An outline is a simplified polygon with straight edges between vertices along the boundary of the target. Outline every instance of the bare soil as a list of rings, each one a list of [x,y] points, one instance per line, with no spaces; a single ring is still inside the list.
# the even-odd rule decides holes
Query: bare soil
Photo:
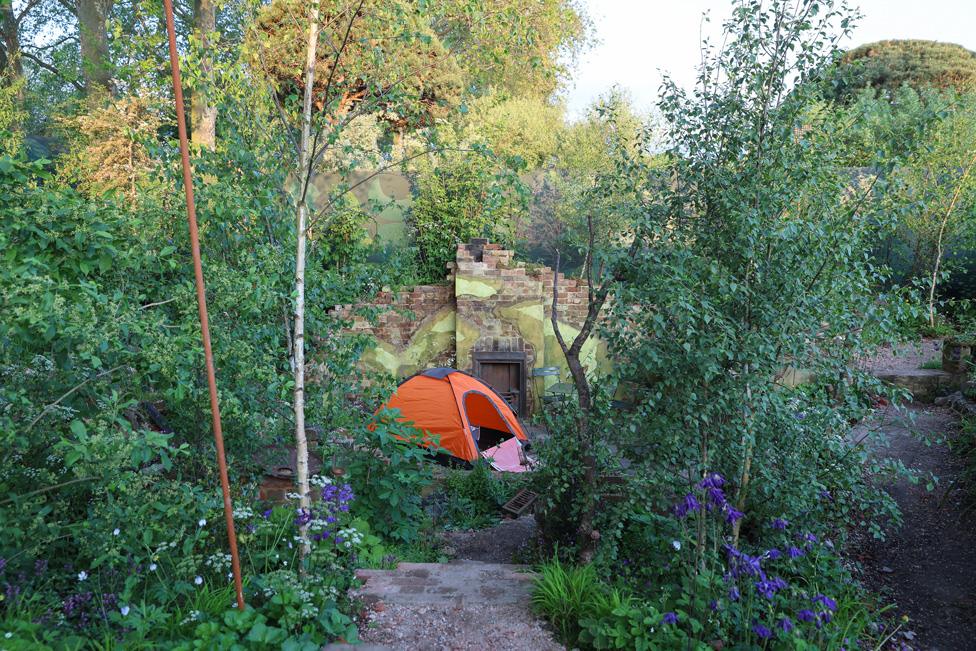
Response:
[[[928,433],[938,437],[955,435],[958,417],[946,408],[930,407],[889,408],[879,414],[878,424],[887,436],[889,447],[876,450],[877,455],[900,459],[908,466],[939,477],[935,491],[927,491],[924,478],[918,485],[900,479],[887,487],[903,512],[904,526],[890,533],[885,541],[876,541],[862,532],[852,540],[851,553],[862,565],[867,586],[895,604],[897,616],[907,615],[910,621],[896,638],[896,648],[948,651],[976,649],[976,515],[965,512],[962,488],[954,483],[961,470],[961,463],[942,442],[927,444],[912,432]]]
[[[510,563],[515,561],[517,553],[525,546],[529,544],[536,531],[536,523],[532,515],[510,520],[504,520],[492,527],[480,530],[446,532],[443,536],[448,554],[451,558],[497,563]]]

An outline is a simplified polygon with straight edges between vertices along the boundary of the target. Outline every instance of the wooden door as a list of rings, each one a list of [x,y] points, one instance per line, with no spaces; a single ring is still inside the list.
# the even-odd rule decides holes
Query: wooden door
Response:
[[[473,370],[475,375],[481,379],[505,400],[516,414],[520,416],[525,416],[527,407],[526,386],[526,361],[525,354],[520,352],[496,351],[474,351],[473,356]]]

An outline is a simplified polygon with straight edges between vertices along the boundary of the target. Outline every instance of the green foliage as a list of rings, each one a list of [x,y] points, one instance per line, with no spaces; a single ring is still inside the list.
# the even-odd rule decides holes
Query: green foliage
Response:
[[[876,628],[877,613],[831,551],[831,544],[808,534],[799,534],[787,521],[765,539],[770,548],[754,555],[728,547],[698,548],[699,523],[706,522],[707,535],[730,528],[723,511],[702,490],[701,501],[714,507],[709,513],[703,506],[674,518],[653,514],[636,515],[634,521],[642,521],[641,536],[608,573],[591,565],[579,567],[567,566],[556,558],[541,565],[533,594],[533,607],[553,623],[566,645],[583,649],[709,648],[713,641],[737,644],[744,648],[799,649],[839,649],[854,640],[884,639],[884,633]]]
[[[848,631],[860,636],[870,618],[829,544],[785,540],[769,523],[779,518],[803,523],[791,536],[830,537],[854,521],[882,537],[886,523],[900,521],[895,503],[865,477],[909,473],[900,463],[876,459],[849,439],[850,424],[871,414],[873,396],[893,393],[853,367],[878,344],[898,338],[917,314],[900,289],[885,293],[886,270],[875,265],[869,248],[896,226],[877,201],[890,182],[871,179],[852,187],[849,171],[841,165],[843,124],[822,108],[820,80],[851,20],[828,3],[775,3],[736,2],[721,50],[708,49],[693,93],[667,82],[660,98],[667,166],[642,154],[651,149],[653,131],[644,129],[636,146],[612,149],[612,170],[598,177],[590,195],[613,206],[614,216],[628,226],[628,237],[588,249],[611,284],[611,299],[599,333],[616,361],[613,376],[591,378],[599,390],[592,410],[581,417],[570,400],[548,415],[552,432],[571,432],[583,418],[596,443],[595,480],[587,479],[583,447],[570,436],[558,436],[539,448],[540,533],[571,553],[587,503],[601,504],[593,519],[599,543],[594,560],[598,576],[653,608],[613,601],[605,617],[589,622],[592,644],[608,645],[654,613],[664,613],[651,641],[624,639],[623,645],[676,646],[669,634],[690,638],[677,646],[699,649],[714,640],[747,648],[838,648]],[[802,610],[814,612],[820,591],[839,604],[815,621],[798,622]],[[737,567],[745,557],[758,558],[778,547],[751,576]],[[788,380],[791,368],[809,371],[813,379],[797,387]],[[613,410],[611,392],[625,394],[633,409]],[[786,584],[769,591],[756,585],[779,576]],[[610,491],[606,476],[615,474],[622,485]],[[777,43],[789,57],[778,57],[766,44]],[[705,485],[715,473],[727,479],[717,486]],[[779,621],[790,617],[790,632]],[[735,585],[742,598],[729,596]]]
[[[976,506],[976,421],[972,418],[965,418],[961,420],[958,435],[949,439],[950,449],[963,461],[963,470],[957,482],[966,493],[966,511],[971,512]]]
[[[408,218],[418,252],[422,277],[429,282],[438,282],[447,274],[446,264],[454,260],[457,246],[475,237],[485,237],[494,242],[506,243],[510,241],[512,224],[510,213],[520,200],[519,192],[521,185],[517,179],[495,167],[492,159],[483,151],[471,153],[447,154],[437,161],[422,163],[415,182],[416,195],[410,209]]]
[[[852,96],[862,89],[894,92],[906,84],[918,90],[926,88],[954,88],[961,91],[976,88],[976,54],[959,45],[925,40],[888,40],[863,45],[848,51],[841,59],[833,92],[839,100]]]
[[[360,499],[357,503],[357,512],[370,522],[376,531],[396,541],[407,543],[416,541],[426,517],[421,507],[421,491],[432,483],[431,451],[421,444],[427,436],[410,425],[397,421],[395,412],[380,412],[369,428],[362,431],[358,440],[359,451],[348,460],[348,467],[353,487]]]
[[[532,596],[532,604],[537,613],[543,614],[553,623],[561,639],[572,646],[579,638],[579,620],[589,612],[596,595],[599,579],[594,567],[590,565],[578,566],[566,566],[557,557],[541,566]]]
[[[476,529],[488,527],[498,522],[500,515],[500,508],[516,493],[518,480],[493,471],[487,463],[479,461],[469,470],[457,468],[449,470],[443,481],[439,494],[446,503],[446,508],[441,517],[446,527],[460,529]]]

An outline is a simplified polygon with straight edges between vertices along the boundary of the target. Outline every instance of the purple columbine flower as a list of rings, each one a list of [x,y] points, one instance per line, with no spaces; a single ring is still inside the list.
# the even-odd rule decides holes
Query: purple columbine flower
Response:
[[[818,629],[821,623],[829,623],[832,619],[832,613],[828,611],[822,611],[817,614],[818,619],[820,620],[818,623]]]
[[[719,604],[717,600],[713,600],[709,603],[709,607],[713,612],[719,610]]]
[[[726,503],[726,498],[724,492],[721,488],[713,487],[707,489],[707,496],[710,504],[722,508]]]
[[[818,540],[817,536],[811,533],[805,533],[802,538],[805,542],[812,543],[816,543]]]
[[[725,521],[731,524],[735,522],[743,517],[744,513],[740,511],[729,505],[726,505],[725,516]]]
[[[691,512],[701,510],[701,505],[697,499],[693,494],[689,493],[684,498],[681,503],[680,503],[674,507],[674,512],[677,517],[682,518],[686,517]]]
[[[837,607],[837,604],[835,600],[822,594],[819,594],[812,598],[812,602],[822,604],[826,608],[831,611],[835,611]]]
[[[701,489],[717,488],[722,488],[726,482],[724,478],[719,473],[709,473],[698,485]]]
[[[787,616],[779,620],[778,626],[785,632],[788,633],[792,631],[794,627],[793,623]]]
[[[739,600],[741,596],[739,589],[735,586],[732,586],[729,590],[729,599],[734,602]]]
[[[797,612],[797,619],[804,622],[810,622],[814,620],[816,616],[812,610],[808,609],[803,609]]]
[[[766,580],[762,580],[755,583],[757,591],[764,599],[771,599],[775,596],[776,590],[770,581]]]
[[[756,588],[760,595],[767,599],[772,599],[777,591],[787,587],[786,581],[779,577],[774,577],[772,580],[764,578],[755,583]]]
[[[792,559],[798,558],[804,555],[806,553],[802,550],[794,546],[790,546],[787,551],[788,556]]]
[[[819,496],[823,499],[827,500],[828,501],[833,501],[833,497],[829,491],[824,489],[824,490],[819,491]]]
[[[770,629],[758,622],[751,627],[753,631],[760,639],[768,639],[772,637],[772,632]]]
[[[263,518],[265,519],[269,519],[272,515],[273,509],[269,508],[262,513]]]
[[[674,624],[678,623],[679,619],[678,615],[674,611],[669,611],[664,614],[662,620],[664,624]]]
[[[296,516],[294,522],[296,527],[301,527],[305,526],[310,523],[313,518],[312,514],[310,509],[302,508],[296,509]]]
[[[777,560],[782,556],[782,552],[776,548],[772,548],[766,552],[765,556],[772,560]]]
[[[771,524],[772,528],[778,530],[785,530],[789,525],[788,519],[780,518],[775,518]]]

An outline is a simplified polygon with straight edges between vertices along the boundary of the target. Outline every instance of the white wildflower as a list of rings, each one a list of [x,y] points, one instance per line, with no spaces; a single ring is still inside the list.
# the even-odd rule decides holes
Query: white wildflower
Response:
[[[672,540],[672,545],[674,549],[680,551],[681,547],[681,543],[677,540]]]
[[[78,580],[81,582],[85,581],[88,577],[88,575],[86,571],[80,571],[78,575]]]
[[[115,528],[113,531],[113,536],[119,536],[120,534],[120,530],[119,528]]]
[[[130,611],[130,607],[127,605],[123,605],[120,609],[121,615],[124,617],[128,615]]]
[[[203,578],[199,575],[195,577],[194,582],[197,585],[201,585],[203,582]]]
[[[200,519],[198,522],[199,527],[204,527],[205,525],[206,527],[207,521],[206,519]]]

